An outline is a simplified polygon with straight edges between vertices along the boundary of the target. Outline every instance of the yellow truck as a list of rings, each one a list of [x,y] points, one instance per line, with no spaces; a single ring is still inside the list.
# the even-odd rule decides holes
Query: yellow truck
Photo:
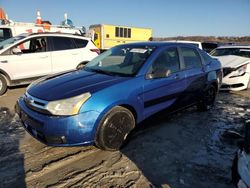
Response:
[[[89,36],[100,50],[106,50],[112,47],[117,45],[126,43],[137,42],[148,41],[152,39],[152,29],[150,28],[140,28],[134,27],[120,26],[104,24],[98,24],[96,25],[92,25],[89,27],[89,31],[87,32],[87,36]]]

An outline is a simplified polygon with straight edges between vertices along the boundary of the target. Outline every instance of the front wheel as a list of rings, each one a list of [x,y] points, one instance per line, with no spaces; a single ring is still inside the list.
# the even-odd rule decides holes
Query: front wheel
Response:
[[[206,90],[204,93],[202,100],[201,100],[197,106],[198,110],[202,111],[206,111],[212,108],[215,102],[216,97],[217,93],[216,88],[212,85],[210,85]]]
[[[112,108],[102,119],[97,130],[95,141],[96,146],[102,149],[107,150],[113,151],[117,150],[121,147],[130,131],[135,127],[135,119],[133,115],[129,110],[125,108],[120,106],[115,106],[117,107]]]

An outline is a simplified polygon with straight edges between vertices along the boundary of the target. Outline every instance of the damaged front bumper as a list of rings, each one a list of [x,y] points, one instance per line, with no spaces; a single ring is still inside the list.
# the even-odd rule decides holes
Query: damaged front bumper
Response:
[[[224,72],[224,76],[222,80],[222,84],[220,88],[220,90],[226,90],[237,91],[244,90],[248,88],[248,84],[250,80],[250,73],[247,72],[242,75],[238,76],[232,76],[234,75],[234,71],[233,71],[229,73],[226,72],[226,75]]]
[[[21,120],[23,126],[28,133],[35,138],[41,142],[47,145],[54,146],[68,146],[87,145],[91,145],[94,143],[94,139],[95,133],[94,129],[96,121],[100,113],[95,111],[91,111],[82,113],[72,116],[54,116],[40,113],[33,110],[28,107],[25,103],[23,97],[19,98],[15,107],[15,111],[19,116]]]

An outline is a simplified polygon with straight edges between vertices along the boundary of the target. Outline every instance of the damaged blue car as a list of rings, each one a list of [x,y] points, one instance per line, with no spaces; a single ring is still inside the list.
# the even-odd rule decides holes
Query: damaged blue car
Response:
[[[222,70],[220,62],[196,47],[187,44],[160,42],[144,42],[120,45],[110,49],[89,62],[83,69],[55,75],[48,76],[40,79],[31,84],[27,89],[26,93],[18,99],[16,107],[17,112],[25,129],[34,137],[38,140],[48,145],[55,146],[64,146],[95,145],[100,148],[106,150],[118,150],[122,145],[127,136],[136,125],[150,116],[164,109],[175,110],[184,108],[191,105],[195,105],[202,110],[207,110],[213,105],[219,88],[221,84],[222,74]]]

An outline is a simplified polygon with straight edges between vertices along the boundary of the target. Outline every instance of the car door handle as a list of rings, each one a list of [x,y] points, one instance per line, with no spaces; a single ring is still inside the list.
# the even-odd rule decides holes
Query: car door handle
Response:
[[[8,63],[8,61],[6,60],[2,61],[0,61],[2,63]]]

